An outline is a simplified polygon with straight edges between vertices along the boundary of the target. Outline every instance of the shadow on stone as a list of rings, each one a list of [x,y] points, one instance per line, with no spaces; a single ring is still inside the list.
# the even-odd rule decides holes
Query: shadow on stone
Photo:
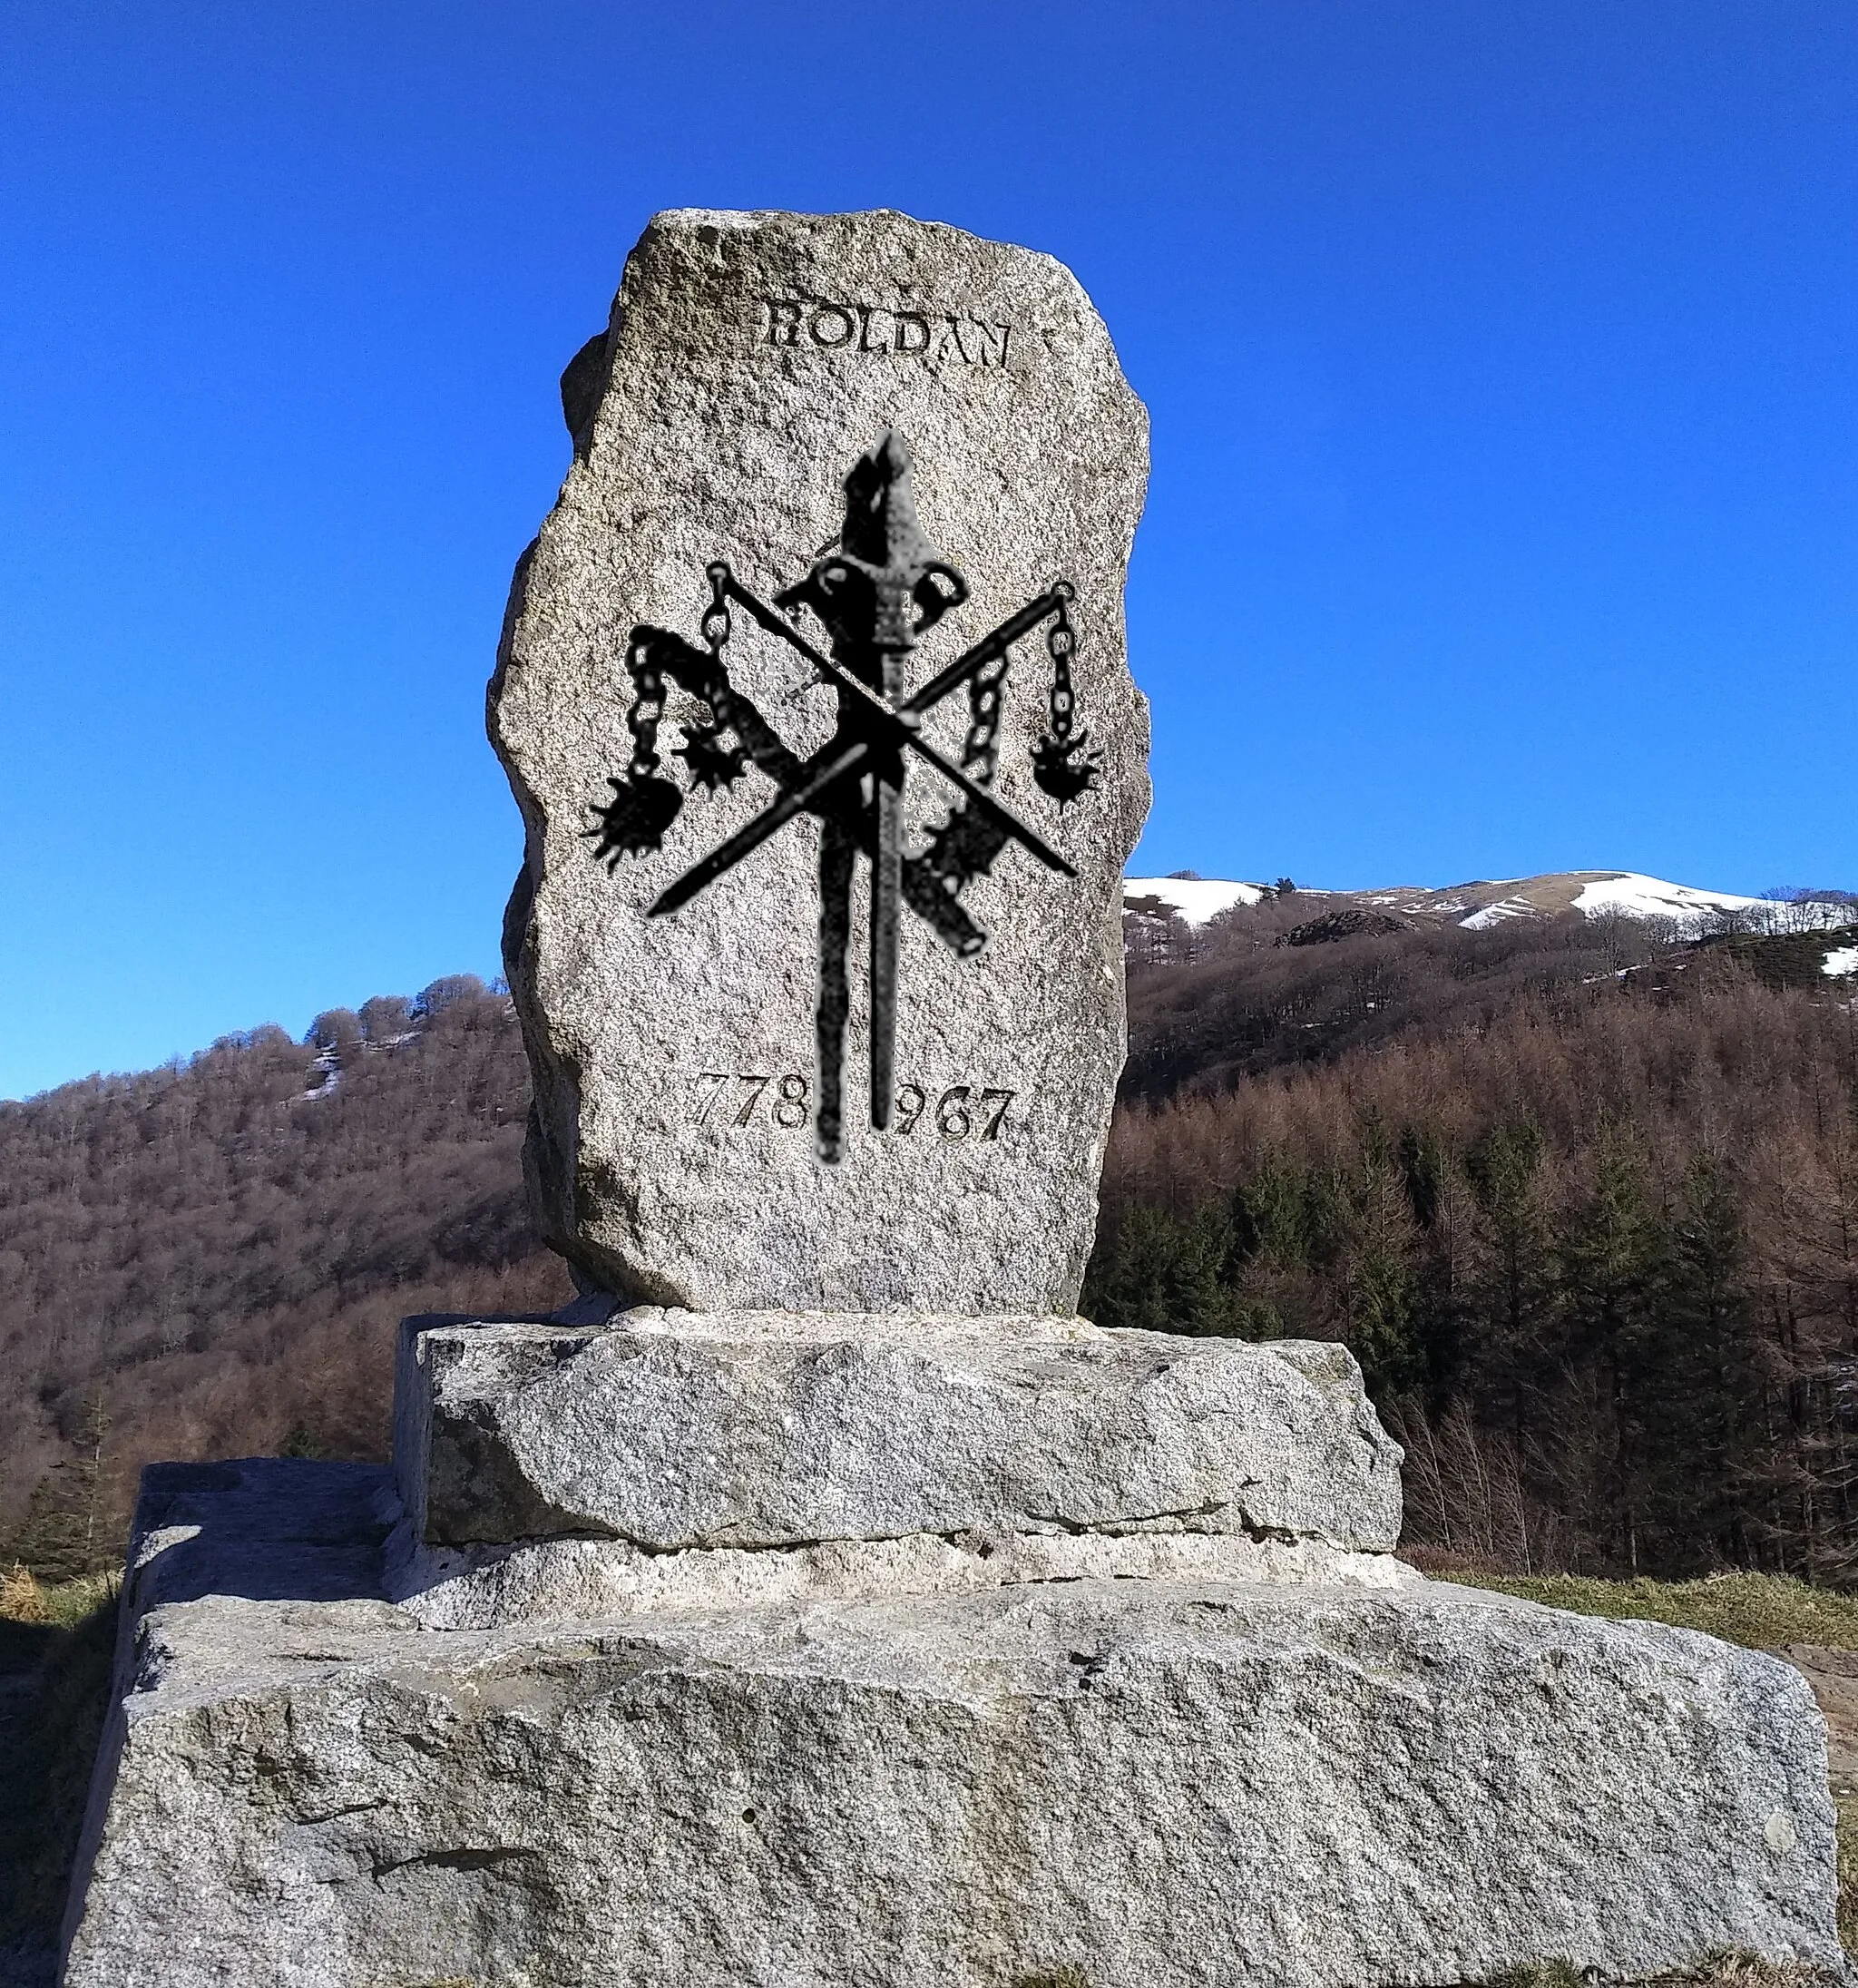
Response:
[[[0,1621],[0,1988],[49,1988],[55,1978],[57,1936],[85,1806],[87,1787],[109,1704],[118,1603],[112,1598],[72,1629]]]

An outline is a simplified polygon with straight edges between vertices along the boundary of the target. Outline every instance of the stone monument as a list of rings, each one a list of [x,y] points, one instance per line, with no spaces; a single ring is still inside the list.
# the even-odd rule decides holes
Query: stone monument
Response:
[[[1594,1621],[1423,1579],[1398,1561],[1399,1464],[1344,1348],[1101,1331],[1073,1316],[1123,1038],[1118,882],[1147,805],[1145,710],[1125,667],[1120,588],[1146,475],[1144,420],[1088,299],[1051,259],[898,217],[670,212],[631,255],[611,321],[563,377],[574,457],[558,504],[518,569],[489,710],[527,833],[504,947],[535,1079],[527,1164],[538,1215],[583,1295],[551,1319],[408,1319],[399,1346],[394,1468],[265,1460],[148,1472],[130,1553],[117,1688],[66,1929],[73,1988],[262,1981],[300,1988],[999,1988],[1461,1983],[1548,1955],[1632,1979],[1728,1947],[1839,1966],[1824,1727],[1804,1680],[1782,1663],[1669,1628]]]
[[[520,567],[491,700],[491,730],[523,810],[528,844],[504,945],[536,1080],[528,1168],[547,1234],[592,1288],[686,1307],[1052,1313],[1072,1308],[1095,1227],[1094,1190],[1123,1043],[1119,881],[1148,808],[1146,710],[1125,666],[1121,584],[1147,479],[1146,421],[1089,299],[1051,260],[884,214],[812,219],[702,213],[660,219],[634,250],[608,329],[574,360],[564,393],[576,456],[556,507]],[[804,794],[852,753],[873,770],[854,778]]]

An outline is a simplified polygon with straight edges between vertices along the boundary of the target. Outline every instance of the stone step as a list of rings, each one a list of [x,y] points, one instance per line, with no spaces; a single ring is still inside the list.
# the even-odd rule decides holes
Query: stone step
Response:
[[[403,1326],[396,1396],[396,1470],[415,1533],[425,1546],[468,1547],[577,1535],[621,1541],[654,1554],[704,1548],[752,1550],[917,1536],[1203,1533],[1387,1552],[1400,1533],[1399,1452],[1365,1401],[1355,1361],[1340,1345],[1283,1341],[1264,1345],[1098,1328],[1079,1318],[765,1312],[693,1313],[641,1307],[598,1327],[413,1317]]]

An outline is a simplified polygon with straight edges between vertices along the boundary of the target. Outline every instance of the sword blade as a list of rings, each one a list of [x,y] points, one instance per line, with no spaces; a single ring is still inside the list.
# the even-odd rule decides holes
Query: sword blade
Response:
[[[846,962],[851,911],[850,901],[856,840],[845,824],[829,817],[824,823],[819,855],[819,978],[816,1022],[818,1061],[818,1101],[815,1118],[818,1156],[827,1163],[836,1163],[842,1156],[842,1086],[844,1040],[849,1004]]]
[[[954,764],[921,739],[910,719],[922,713],[1061,605],[1065,597],[1054,589],[1015,613],[897,709],[843,664],[818,650],[778,614],[731,577],[726,584],[728,592],[768,631],[781,634],[881,728],[885,743],[908,748],[925,759],[1045,865],[1063,875],[1075,876],[1074,867]]]
[[[1007,619],[973,648],[958,657],[910,698],[901,710],[920,713],[941,700],[976,670],[991,661],[1063,603],[1069,596],[1054,589],[1030,603]]]
[[[1000,802],[918,736],[912,727],[847,671],[818,651],[780,617],[733,581],[729,592],[765,625],[780,633],[836,682],[842,675],[900,744],[907,744],[960,789],[1002,828],[1049,867],[1065,876],[1076,876],[1075,868]],[[811,810],[828,788],[863,769],[871,744],[857,740],[802,787],[796,787],[670,886],[651,905],[648,916],[665,915],[679,908],[800,812]],[[915,716],[927,710],[1059,606],[1064,597],[1054,590],[1019,611],[914,693],[899,710]]]
[[[873,804],[875,825],[870,907],[871,1123],[880,1132],[888,1127],[893,1100],[902,865],[902,764],[894,753],[885,752],[874,763]],[[887,655],[883,661],[886,697],[895,696],[902,658]]]
[[[800,812],[813,810],[825,793],[842,779],[863,771],[873,749],[868,741],[856,741],[803,786],[791,790],[668,887],[650,907],[649,916],[665,915],[682,906]],[[932,747],[905,733],[923,758],[959,788],[995,824],[1049,867],[1065,876],[1076,876],[1075,868],[1007,808]]]
[[[1053,588],[1019,610],[917,691],[899,709],[918,713],[926,710],[963,682],[973,671],[990,661],[1063,604],[1071,593]],[[896,715],[871,690],[811,642],[777,611],[761,601],[731,575],[726,584],[727,592],[767,630],[780,636],[835,682],[861,698],[879,714],[895,721]]]
[[[1075,867],[994,797],[968,776],[964,770],[913,733],[907,733],[908,741],[921,757],[960,789],[993,821],[1048,867],[1063,875],[1076,876]]]

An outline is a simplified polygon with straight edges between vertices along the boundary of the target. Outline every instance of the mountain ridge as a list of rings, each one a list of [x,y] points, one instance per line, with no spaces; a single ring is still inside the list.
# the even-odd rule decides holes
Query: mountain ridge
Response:
[[[1139,916],[1174,916],[1190,926],[1205,925],[1226,912],[1278,896],[1342,902],[1428,922],[1450,922],[1478,931],[1510,919],[1551,917],[1574,912],[1590,919],[1609,916],[1672,921],[1687,937],[1724,929],[1776,933],[1837,929],[1858,922],[1858,907],[1844,892],[1800,890],[1757,896],[1700,888],[1628,870],[1584,869],[1500,879],[1476,879],[1444,886],[1388,886],[1346,890],[1206,878],[1189,872],[1124,879],[1124,908]]]

